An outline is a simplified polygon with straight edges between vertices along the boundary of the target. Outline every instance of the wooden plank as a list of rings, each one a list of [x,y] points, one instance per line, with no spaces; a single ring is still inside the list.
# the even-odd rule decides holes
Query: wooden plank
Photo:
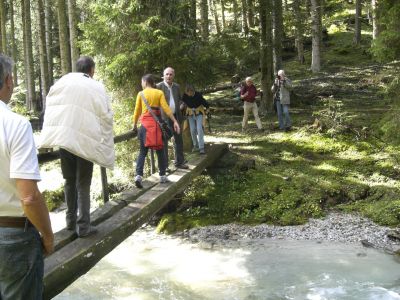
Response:
[[[157,184],[159,179],[157,175],[153,175],[143,180],[143,189],[139,189],[135,188],[131,190],[123,192],[119,198],[115,200],[106,203],[91,213],[91,224],[96,226],[105,220],[109,218],[118,211],[125,207],[130,203],[135,200],[140,196]],[[55,249],[56,251],[60,249],[69,243],[77,238],[77,233],[63,229],[55,233]]]
[[[134,201],[113,214],[112,216],[106,219],[97,226],[98,232],[97,234],[87,238],[77,239],[69,243],[45,259],[45,290],[44,299],[50,299],[58,294],[74,281],[89,270],[102,258],[128,237],[143,224],[147,222],[150,218],[167,204],[175,195],[181,191],[198,175],[207,167],[213,164],[228,148],[226,144],[219,144],[213,146],[208,149],[208,154],[203,156],[199,156],[189,162],[190,170],[184,170],[179,169],[169,176],[171,183],[165,184],[157,184]]]

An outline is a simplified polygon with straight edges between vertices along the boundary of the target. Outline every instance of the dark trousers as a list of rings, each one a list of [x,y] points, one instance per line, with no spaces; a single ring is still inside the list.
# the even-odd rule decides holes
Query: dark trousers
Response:
[[[65,182],[64,189],[65,199],[67,206],[66,218],[67,228],[72,229],[76,227],[78,235],[86,235],[90,229],[90,188],[93,170],[93,163],[77,156],[63,149],[60,149],[61,167]]]
[[[182,131],[182,127],[181,126],[181,131],[178,135],[174,130],[173,127],[173,123],[170,118],[169,120],[168,118],[168,124],[170,127],[173,133],[174,140],[173,144],[174,146],[175,165],[178,166],[184,164],[185,160],[184,161],[183,146]],[[164,153],[166,162],[166,166],[168,166],[168,162],[169,158],[168,153],[168,143],[164,143]],[[174,114],[174,115],[176,119],[176,114]]]
[[[143,172],[145,160],[148,152],[149,148],[145,147],[146,133],[146,128],[143,126],[141,126],[138,131],[138,136],[140,144],[140,150],[139,155],[137,159],[136,166],[136,175],[138,175],[143,176]],[[161,176],[165,175],[167,166],[166,161],[164,155],[164,148],[156,151],[158,160],[159,175]],[[163,140],[164,144],[164,145],[168,142],[164,140]]]

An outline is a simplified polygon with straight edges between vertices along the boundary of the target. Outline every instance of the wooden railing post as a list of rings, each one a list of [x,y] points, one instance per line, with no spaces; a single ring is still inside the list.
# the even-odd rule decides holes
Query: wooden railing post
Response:
[[[101,173],[102,191],[103,199],[104,203],[108,202],[109,200],[109,193],[108,184],[106,168],[102,167],[100,167]]]

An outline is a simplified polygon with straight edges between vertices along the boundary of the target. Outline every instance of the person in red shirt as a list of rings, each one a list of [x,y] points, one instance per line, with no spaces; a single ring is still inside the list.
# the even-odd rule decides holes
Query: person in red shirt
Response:
[[[247,77],[245,81],[245,85],[242,88],[240,92],[240,97],[244,104],[243,109],[244,107],[244,115],[242,123],[242,131],[245,131],[247,127],[249,113],[252,111],[255,118],[255,121],[258,128],[261,132],[263,130],[261,121],[258,114],[258,107],[256,101],[255,103],[255,98],[257,94],[257,90],[253,83],[253,81],[251,77]]]

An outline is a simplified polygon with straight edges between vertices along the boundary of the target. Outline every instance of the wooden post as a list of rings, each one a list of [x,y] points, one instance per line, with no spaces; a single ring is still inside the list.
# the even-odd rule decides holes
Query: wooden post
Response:
[[[101,168],[101,174],[102,190],[104,204],[105,203],[109,201],[109,193],[108,186],[107,175],[106,168],[102,167]]]
[[[150,158],[151,170],[151,174],[154,174],[155,172],[155,163],[154,150],[150,150]]]

